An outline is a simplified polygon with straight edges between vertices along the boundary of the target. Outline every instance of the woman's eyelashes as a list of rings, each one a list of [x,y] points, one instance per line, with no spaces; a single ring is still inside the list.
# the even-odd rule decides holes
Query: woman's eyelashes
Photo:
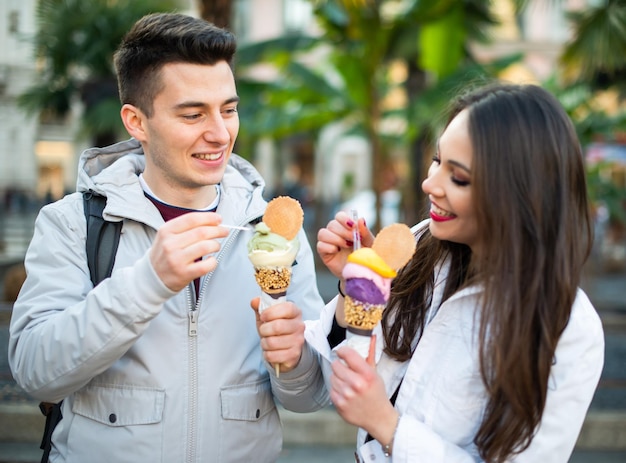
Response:
[[[455,174],[455,170],[453,167],[452,172],[451,181],[456,185],[464,187],[464,186],[468,186],[470,183],[469,179],[465,178],[465,176],[460,176]],[[438,165],[441,165],[441,159],[439,155],[437,154],[432,157],[432,161]]]
[[[470,181],[469,180],[461,179],[457,177],[453,176],[451,179],[453,183],[457,184],[456,185],[464,187],[464,186],[468,186],[470,183]]]

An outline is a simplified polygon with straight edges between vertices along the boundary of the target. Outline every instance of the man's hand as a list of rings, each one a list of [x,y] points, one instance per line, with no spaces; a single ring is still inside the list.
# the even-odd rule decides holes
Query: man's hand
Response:
[[[191,212],[178,217],[167,222],[159,229],[150,252],[150,260],[157,274],[166,286],[173,291],[180,291],[192,281],[214,270],[218,264],[213,254],[219,252],[220,246],[218,239],[226,237],[228,233],[227,229],[219,226],[222,217],[218,214],[209,212]]]
[[[260,343],[264,353],[265,360],[273,365],[280,365],[280,372],[287,372],[298,366],[304,344],[304,335],[305,327],[301,310],[291,302],[279,303],[268,308],[259,315],[258,310],[260,298],[257,297],[251,301],[251,306],[255,312],[257,329],[260,339]]]

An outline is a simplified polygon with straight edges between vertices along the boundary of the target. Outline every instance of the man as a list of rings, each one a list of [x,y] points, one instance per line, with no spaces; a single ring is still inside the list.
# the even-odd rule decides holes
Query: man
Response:
[[[263,216],[266,203],[262,198],[263,180],[251,164],[232,153],[239,126],[237,111],[238,100],[231,64],[236,45],[233,35],[204,21],[179,14],[153,14],[139,20],[124,39],[115,56],[124,125],[133,139],[109,147],[89,149],[81,155],[77,192],[41,209],[25,261],[28,275],[14,309],[11,324],[10,363],[16,381],[33,396],[44,401],[62,401],[62,419],[53,433],[50,462],[188,462],[275,461],[283,443],[274,398],[293,411],[315,411],[327,400],[315,356],[304,343],[302,318],[314,318],[323,303],[316,289],[312,253],[303,231],[288,298],[293,301],[272,306],[259,319],[265,352],[261,349],[250,301],[260,294],[245,245],[252,234],[220,225],[251,226]],[[107,197],[104,219],[124,222],[113,274],[94,289],[90,280],[85,251],[85,222],[81,192],[90,190]],[[280,364],[280,377],[274,375],[272,364]]]

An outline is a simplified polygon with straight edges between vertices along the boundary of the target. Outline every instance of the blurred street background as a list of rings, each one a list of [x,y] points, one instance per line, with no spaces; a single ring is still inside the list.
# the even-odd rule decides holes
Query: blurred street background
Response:
[[[543,85],[560,100],[575,124],[586,158],[589,193],[595,215],[596,231],[593,253],[586,268],[583,285],[604,322],[607,355],[603,374],[571,462],[611,463],[626,460],[626,1],[613,0],[235,0],[1,0],[0,9],[0,233],[0,463],[40,461],[39,443],[44,420],[37,407],[13,382],[7,364],[7,336],[12,303],[24,278],[22,262],[39,207],[75,189],[78,156],[84,148],[105,145],[128,138],[121,124],[111,53],[134,21],[148,12],[176,10],[200,17],[232,30],[238,36],[239,48],[234,69],[241,102],[239,109],[241,129],[234,151],[252,162],[267,180],[267,199],[283,193],[300,200],[305,212],[305,228],[314,247],[317,231],[340,209],[357,209],[375,231],[394,221],[412,225],[421,219],[425,200],[420,188],[441,126],[440,114],[449,99],[464,85],[493,78]],[[282,411],[286,445],[279,462],[352,462],[355,429],[343,423],[331,408],[313,414],[297,415]],[[334,296],[337,283],[318,262],[318,286],[326,301]]]

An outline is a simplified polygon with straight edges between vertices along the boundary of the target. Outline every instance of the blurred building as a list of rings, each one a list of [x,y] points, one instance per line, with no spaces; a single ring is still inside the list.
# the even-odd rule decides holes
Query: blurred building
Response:
[[[81,109],[78,104],[69,115],[61,120],[44,116],[36,117],[27,115],[15,105],[17,96],[35,81],[37,68],[28,37],[36,33],[35,8],[37,0],[3,0],[0,4],[0,44],[0,113],[0,191],[20,191],[41,199],[55,199],[75,187],[77,159],[86,142],[77,137]],[[360,192],[371,188],[371,154],[367,141],[354,135],[346,136],[339,124],[325,129],[317,141],[295,136],[278,144],[270,140],[260,141],[253,154],[254,162],[267,180],[270,190],[286,192],[289,188],[307,197],[313,196],[327,202],[346,200]],[[505,78],[516,81],[541,81],[553,71],[556,59],[569,34],[564,10],[583,7],[595,0],[568,0],[561,2],[532,0],[523,16],[515,16],[510,0],[496,0],[493,5],[502,24],[494,33],[497,39],[490,46],[475,46],[474,51],[479,58],[486,60],[520,51],[524,52],[524,60],[510,69]],[[241,43],[271,39],[292,31],[316,32],[310,0],[233,0],[233,27]],[[195,14],[195,0],[186,0],[189,14]],[[271,79],[271,70],[261,67],[255,72],[266,73]]]
[[[1,45],[0,50],[0,167],[0,204],[19,206],[24,196],[33,191],[38,179],[38,165],[35,154],[35,143],[38,125],[37,118],[28,116],[16,109],[16,98],[34,79],[36,70],[29,44],[23,40],[24,36],[32,33],[35,29],[34,6],[36,0],[3,0],[0,4],[0,41]]]

